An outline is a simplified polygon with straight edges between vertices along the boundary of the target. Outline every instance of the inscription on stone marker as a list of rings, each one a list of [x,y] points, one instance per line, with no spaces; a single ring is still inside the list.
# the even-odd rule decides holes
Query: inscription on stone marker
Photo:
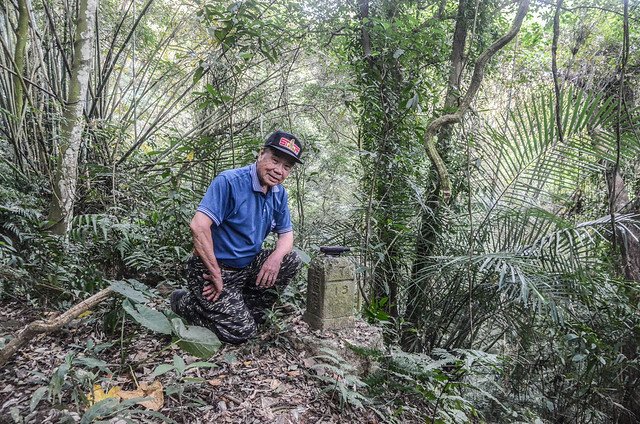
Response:
[[[308,272],[307,303],[307,310],[304,318],[313,329],[335,329],[347,327],[353,323],[354,308],[356,296],[356,289],[354,275],[354,268],[349,259],[344,257],[320,256],[313,261]]]

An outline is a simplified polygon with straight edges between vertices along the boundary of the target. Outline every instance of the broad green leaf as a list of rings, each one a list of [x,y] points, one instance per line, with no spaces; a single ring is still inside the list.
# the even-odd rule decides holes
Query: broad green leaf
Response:
[[[148,299],[145,294],[138,290],[132,287],[128,282],[122,281],[112,281],[110,284],[111,289],[117,293],[127,298],[132,300],[137,303],[147,303]]]
[[[171,322],[173,326],[175,333],[179,339],[178,345],[187,352],[195,356],[206,359],[212,356],[220,347],[221,343],[215,334],[211,331],[203,327],[193,326],[186,326],[180,318],[174,318]]]
[[[33,412],[37,407],[39,403],[47,392],[48,391],[48,387],[39,387],[33,394],[31,398],[30,405],[30,411]]]
[[[161,364],[156,367],[156,369],[152,372],[151,377],[156,377],[166,373],[174,369],[175,367],[171,364]]]
[[[311,262],[311,258],[310,257],[307,253],[300,249],[296,248],[293,248],[294,252],[299,256],[303,263],[307,265]]]
[[[572,357],[572,361],[575,362],[580,362],[584,360],[587,356],[586,354],[576,354]]]
[[[202,77],[204,73],[204,68],[201,66],[200,66],[195,70],[193,78],[193,83],[196,84]]]
[[[211,84],[207,84],[205,87],[205,88],[210,95],[214,98],[218,98],[220,95],[219,91]]]
[[[93,357],[85,357],[81,358],[75,358],[74,363],[83,365],[89,369],[98,368],[102,370],[107,370],[107,368],[108,364],[104,361]]]
[[[52,396],[57,396],[55,395],[61,396],[61,390],[65,379],[68,372],[70,368],[69,364],[63,363],[57,368],[52,377],[49,383],[49,389]]]
[[[140,324],[153,331],[165,334],[172,334],[171,324],[164,314],[148,307],[140,304],[133,305],[127,298],[122,305],[126,312]]]
[[[111,414],[115,411],[118,406],[119,398],[114,398],[110,397],[103,400],[91,406],[83,416],[80,422],[82,424],[86,424],[93,423],[96,419],[107,416]]]
[[[173,363],[176,370],[179,374],[181,374],[185,371],[186,367],[185,361],[182,357],[178,355],[174,355],[173,359]]]
[[[166,396],[170,396],[176,394],[181,395],[184,391],[184,385],[180,384],[173,384],[175,385],[170,385],[165,388],[165,392]]]

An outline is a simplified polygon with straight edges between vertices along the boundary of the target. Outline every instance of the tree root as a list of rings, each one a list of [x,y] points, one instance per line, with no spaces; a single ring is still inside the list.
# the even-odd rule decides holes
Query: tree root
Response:
[[[113,292],[111,288],[106,288],[72,307],[61,315],[46,321],[42,320],[35,321],[29,324],[20,331],[0,352],[0,367],[2,367],[23,345],[32,340],[34,336],[43,333],[48,333],[53,332],[59,329],[82,313],[97,305],[110,296]]]

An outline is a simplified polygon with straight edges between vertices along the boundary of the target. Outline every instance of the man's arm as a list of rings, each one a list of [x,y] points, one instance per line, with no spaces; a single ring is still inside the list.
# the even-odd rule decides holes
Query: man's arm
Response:
[[[203,278],[211,282],[204,287],[203,292],[203,296],[208,300],[212,302],[216,300],[220,295],[223,288],[223,283],[220,268],[214,254],[214,247],[211,232],[211,228],[213,221],[208,216],[201,212],[196,212],[191,222],[190,227],[192,234],[195,253],[200,257],[210,274],[204,274]]]
[[[278,234],[278,238],[275,249],[265,262],[257,276],[256,284],[261,287],[266,288],[274,286],[278,275],[283,258],[287,254],[292,250],[294,238],[293,231],[290,231],[282,234]]]

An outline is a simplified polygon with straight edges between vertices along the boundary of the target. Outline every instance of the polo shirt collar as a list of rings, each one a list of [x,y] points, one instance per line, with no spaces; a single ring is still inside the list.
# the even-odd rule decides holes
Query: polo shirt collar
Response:
[[[252,183],[252,187],[254,191],[262,193],[262,187],[259,180],[257,173],[257,167],[256,163],[254,163],[250,165],[250,174]],[[272,192],[276,193],[280,191],[280,185],[275,185],[277,186],[272,187]]]

